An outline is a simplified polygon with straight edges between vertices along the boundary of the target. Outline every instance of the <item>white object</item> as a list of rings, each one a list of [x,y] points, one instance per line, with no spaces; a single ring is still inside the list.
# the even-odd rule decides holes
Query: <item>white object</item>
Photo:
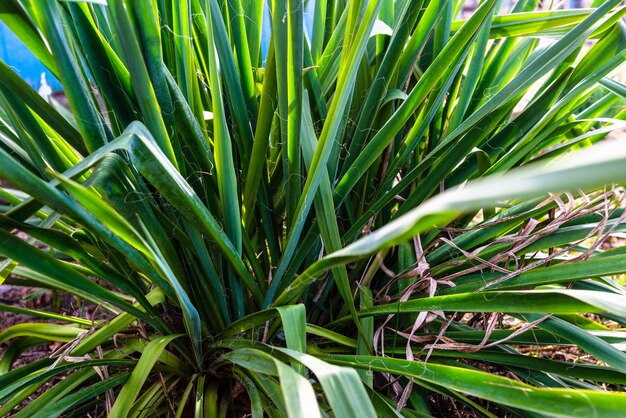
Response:
[[[49,101],[49,99],[52,94],[52,89],[48,83],[47,82],[46,77],[46,73],[42,71],[40,81],[40,86],[38,90],[38,93],[47,101]]]

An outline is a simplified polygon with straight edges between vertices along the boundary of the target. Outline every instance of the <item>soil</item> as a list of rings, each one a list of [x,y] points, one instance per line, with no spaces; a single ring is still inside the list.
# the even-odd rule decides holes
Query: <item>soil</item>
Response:
[[[437,394],[432,394],[428,396],[428,401],[429,409],[433,417],[438,418],[479,418],[482,416],[472,409],[471,409],[466,405],[456,401],[452,398]]]
[[[37,295],[38,289],[25,287],[2,285],[0,288],[0,303],[7,305],[33,309],[40,309],[48,307],[52,307],[54,296],[48,292]],[[0,332],[10,327],[17,324],[38,321],[42,319],[26,315],[3,312],[0,315]],[[29,363],[49,356],[52,352],[45,344],[24,354],[18,362]],[[7,347],[6,343],[0,345],[0,357]]]

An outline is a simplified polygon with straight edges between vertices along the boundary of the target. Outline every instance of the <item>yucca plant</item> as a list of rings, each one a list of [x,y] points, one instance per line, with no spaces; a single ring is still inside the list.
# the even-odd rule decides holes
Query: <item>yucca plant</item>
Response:
[[[626,56],[626,39],[619,0],[597,0],[589,10],[545,10],[535,0],[519,1],[511,11],[500,10],[499,0],[483,0],[467,20],[459,20],[463,0],[272,0],[118,0],[98,1],[2,0],[0,17],[63,84],[70,109],[38,96],[6,63],[0,63],[0,200],[0,280],[12,285],[36,287],[70,295],[84,308],[69,316],[43,310],[0,305],[1,310],[29,315],[38,319],[0,330],[0,416],[31,417],[102,415],[117,417],[327,416],[350,417],[441,415],[441,402],[483,416],[620,416],[626,408],[626,357],[625,353],[626,292],[618,280],[626,271],[625,247],[604,245],[624,230],[623,190],[618,185],[626,180],[626,152],[621,142],[594,145],[625,125],[626,87],[615,74]],[[14,368],[14,363],[26,350],[52,342],[65,344],[53,356]],[[574,358],[548,355],[565,347]]]

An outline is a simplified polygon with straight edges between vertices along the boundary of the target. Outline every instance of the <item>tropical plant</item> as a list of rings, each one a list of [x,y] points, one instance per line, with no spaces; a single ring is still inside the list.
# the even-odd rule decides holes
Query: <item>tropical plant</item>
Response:
[[[63,84],[70,109],[42,98],[7,65],[0,62],[0,199],[0,279],[13,286],[30,286],[70,295],[84,308],[73,316],[0,304],[0,310],[29,315],[38,319],[0,330],[0,342],[7,345],[0,360],[0,416],[31,417],[77,416],[89,412],[115,417],[332,416],[435,416],[443,399],[482,416],[620,416],[626,408],[626,396],[617,392],[626,382],[625,291],[617,279],[626,272],[625,247],[602,245],[624,230],[623,190],[617,186],[626,180],[626,151],[620,142],[597,143],[613,130],[624,128],[626,88],[613,74],[626,57],[626,39],[619,0],[596,0],[592,9],[542,10],[536,1],[519,1],[509,13],[500,9],[500,0],[483,0],[467,20],[460,20],[462,0],[272,0],[264,21],[265,2],[252,0],[116,1],[2,0],[0,18]],[[52,342],[66,344],[52,356],[14,368],[23,351]],[[562,358],[548,356],[562,347],[575,354]],[[270,35],[268,51],[261,40]]]

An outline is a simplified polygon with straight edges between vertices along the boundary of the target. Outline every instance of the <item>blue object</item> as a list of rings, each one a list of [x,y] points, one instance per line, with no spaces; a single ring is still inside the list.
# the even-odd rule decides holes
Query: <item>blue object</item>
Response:
[[[40,86],[41,73],[46,73],[46,80],[53,90],[62,90],[62,85],[52,74],[26,47],[11,31],[5,24],[0,22],[0,59],[8,65],[32,87],[37,90]]]

